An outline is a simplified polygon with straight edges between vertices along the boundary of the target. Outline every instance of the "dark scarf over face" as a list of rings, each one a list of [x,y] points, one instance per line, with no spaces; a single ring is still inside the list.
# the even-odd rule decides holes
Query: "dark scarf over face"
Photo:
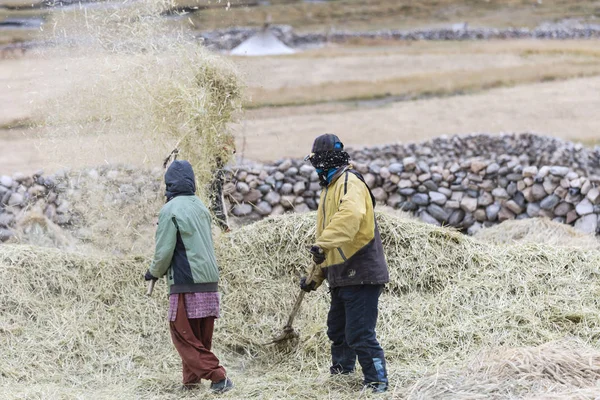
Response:
[[[320,182],[320,185],[324,187],[328,186],[331,182],[334,175],[338,172],[340,168],[332,168],[328,170],[320,169],[322,168],[317,168],[316,170],[318,174]]]
[[[195,179],[194,173],[191,165],[188,161],[180,160],[176,160],[169,167],[165,175],[166,190],[165,195],[167,199],[167,202],[178,196],[185,196],[194,195],[196,190]]]
[[[345,151],[335,150],[333,151],[325,151],[314,153],[307,158],[316,169],[319,176],[321,186],[325,187],[329,185],[333,176],[334,176],[338,169],[349,164],[349,155]]]

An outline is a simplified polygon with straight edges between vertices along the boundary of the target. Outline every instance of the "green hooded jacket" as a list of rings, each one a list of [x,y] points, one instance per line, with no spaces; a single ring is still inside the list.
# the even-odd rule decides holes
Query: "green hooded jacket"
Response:
[[[159,278],[166,275],[171,294],[178,293],[217,292],[218,288],[219,273],[215,255],[211,229],[211,217],[208,210],[199,198],[195,196],[195,182],[194,175],[191,165],[186,161],[176,161],[171,164],[165,176],[167,202],[160,211],[158,226],[156,233],[156,245],[154,257],[149,270],[153,276]]]

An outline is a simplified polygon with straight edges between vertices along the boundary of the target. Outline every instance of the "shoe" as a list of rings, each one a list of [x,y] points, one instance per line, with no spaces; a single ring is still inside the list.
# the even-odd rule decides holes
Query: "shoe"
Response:
[[[232,389],[234,386],[233,382],[228,378],[226,378],[220,381],[211,383],[210,388],[210,390],[214,393],[219,394],[224,393]]]
[[[365,389],[370,389],[373,393],[377,394],[378,393],[383,393],[387,391],[388,387],[388,383],[386,382],[373,382],[365,385]]]

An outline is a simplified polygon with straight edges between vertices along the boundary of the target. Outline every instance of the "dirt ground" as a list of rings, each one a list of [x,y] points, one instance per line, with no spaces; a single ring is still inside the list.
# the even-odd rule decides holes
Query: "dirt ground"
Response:
[[[375,40],[362,42],[356,45],[329,44],[323,48],[315,49],[297,53],[289,56],[269,57],[234,57],[235,62],[246,75],[250,86],[270,89],[307,86],[331,82],[358,81],[368,79],[372,81],[397,77],[434,72],[441,70],[466,70],[471,71],[491,68],[520,66],[544,63],[562,56],[600,56],[600,45],[594,41],[569,41],[512,40],[450,42],[423,41],[419,42]]]
[[[233,59],[247,79],[249,99],[248,106],[256,108],[272,105],[302,105],[340,100],[370,99],[393,96],[417,98],[421,95],[440,95],[543,81],[566,79],[583,76],[600,75],[600,48],[596,41],[544,41],[525,40],[521,41],[431,42],[390,42],[383,41],[367,42],[359,46],[329,45],[323,48],[299,53],[292,56],[247,58],[237,57]]]
[[[419,46],[422,51],[414,52],[411,44],[404,47],[389,47],[381,46],[373,48],[364,47],[347,49],[332,47],[329,54],[325,55],[323,49],[299,54],[292,56],[251,58],[236,57],[235,61],[246,75],[249,86],[270,90],[283,88],[291,89],[335,82],[351,82],[367,80],[374,82],[384,79],[414,75],[417,70],[423,74],[449,69],[470,71],[490,68],[507,67],[538,64],[553,59],[553,57],[536,56],[525,58],[516,53],[500,52],[479,53],[479,49],[469,51],[467,56],[458,52],[454,53],[443,52],[443,48]]]
[[[281,109],[283,116],[270,116],[262,115],[252,118],[253,112],[247,112],[249,119],[236,126],[238,148],[248,159],[272,160],[287,156],[298,157],[306,155],[315,136],[327,132],[336,132],[346,144],[353,147],[369,146],[399,142],[415,142],[442,135],[463,134],[482,132],[492,133],[515,132],[534,132],[589,143],[600,138],[600,121],[597,117],[600,106],[600,77],[557,82],[540,83],[492,90],[479,94],[394,103],[382,106],[364,107],[342,109],[329,113],[315,112],[314,107],[308,107],[307,114],[285,116],[286,111]]]
[[[190,16],[189,22],[197,27],[217,28],[229,25],[248,26],[260,26],[268,19],[275,24],[289,24],[308,31],[335,29],[342,30],[347,29],[374,30],[386,28],[403,29],[428,26],[447,26],[454,22],[467,21],[473,26],[491,26],[495,27],[516,26],[534,27],[543,22],[557,20],[564,18],[592,18],[599,15],[597,0],[431,0],[347,0],[325,1],[273,0],[266,2],[260,7],[224,7],[242,3],[236,0],[229,2],[211,2],[218,6],[204,12],[195,13]],[[178,4],[191,6],[208,3],[203,0],[179,0]]]
[[[399,142],[419,141],[445,134],[464,134],[478,132],[498,133],[531,131],[589,143],[599,138],[600,124],[597,114],[600,107],[600,78],[588,78],[561,82],[554,82],[526,85],[513,88],[497,89],[479,94],[396,103],[378,107],[358,108],[351,106],[330,107],[332,112],[323,112],[312,107],[305,107],[307,113],[298,115],[299,109],[291,110],[287,116],[285,109],[271,110],[274,114],[281,111],[281,116],[268,115],[264,110],[247,112],[247,118],[235,126],[238,154],[248,159],[268,161],[286,157],[301,157],[307,153],[315,136],[325,132],[336,132],[348,146],[357,147]],[[31,136],[28,130],[7,131],[3,129],[0,133],[3,156],[0,160],[0,172],[9,174],[17,171],[30,172],[43,168],[50,171],[67,166],[99,165],[108,162],[122,162],[136,164],[158,165],[163,155],[144,148],[143,155],[126,150],[139,149],[139,138],[132,136],[128,138],[106,137],[102,140],[95,137],[64,138],[47,141]]]
[[[238,154],[248,159],[264,161],[304,156],[315,136],[325,132],[335,132],[350,146],[356,147],[397,142],[418,141],[444,134],[491,133],[531,131],[591,143],[596,142],[600,124],[596,116],[600,101],[600,48],[596,41],[494,41],[496,42],[406,43],[328,47],[283,57],[233,58],[248,84],[247,109],[239,122],[232,127],[237,135]],[[65,68],[65,59],[30,56],[0,61],[0,142],[3,155],[0,159],[0,174],[43,170],[50,172],[61,168],[117,163],[151,166],[159,166],[165,151],[146,146],[137,131],[125,136],[95,135],[93,126],[89,126],[89,135],[69,135],[69,126],[60,137],[44,137],[43,132],[26,126],[42,117],[34,114],[40,104],[67,91],[85,87],[85,65],[80,65],[76,70]],[[376,99],[382,92],[401,93],[409,85],[411,94],[426,95],[427,99],[393,102]],[[270,104],[286,104],[287,100],[300,94],[307,101],[291,106],[266,106]],[[343,101],[357,93],[362,100]],[[441,88],[447,88],[442,96],[434,93]]]

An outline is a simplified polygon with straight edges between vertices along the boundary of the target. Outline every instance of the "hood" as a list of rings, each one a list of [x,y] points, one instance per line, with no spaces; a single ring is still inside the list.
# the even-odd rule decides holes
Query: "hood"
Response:
[[[165,193],[168,201],[175,197],[183,195],[194,195],[196,190],[195,179],[194,173],[191,164],[187,161],[181,160],[175,160],[169,167],[165,175],[166,192]]]

